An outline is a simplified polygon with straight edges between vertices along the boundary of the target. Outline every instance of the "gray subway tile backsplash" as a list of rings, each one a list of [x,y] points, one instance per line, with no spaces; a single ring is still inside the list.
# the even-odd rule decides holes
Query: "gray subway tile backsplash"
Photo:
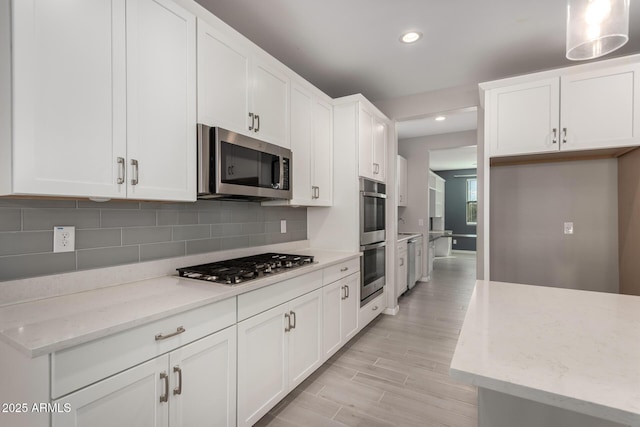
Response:
[[[77,270],[83,270],[125,264],[139,262],[140,256],[139,258],[140,247],[136,245],[132,246],[117,247],[93,249],[81,250],[77,251]]]
[[[22,227],[21,209],[8,209],[0,208],[0,232],[11,231],[20,231]],[[0,200],[1,202],[5,200]]]
[[[149,244],[140,246],[140,260],[141,262],[159,259],[177,257],[186,255],[186,241],[180,241],[178,242],[172,242]]]
[[[55,209],[23,209],[23,230],[53,230],[53,226],[74,226],[78,229],[100,228],[100,210],[94,209],[67,209],[57,208]]]
[[[32,232],[10,232],[0,233],[0,256],[25,254],[51,252],[53,245],[53,231],[36,231]]]
[[[194,203],[175,203],[112,201],[104,203],[81,200],[0,199],[0,281],[104,267],[223,250],[300,240],[306,239],[306,208],[270,207],[251,202],[201,201]],[[53,226],[71,225],[76,227],[76,252],[52,253]],[[287,233],[280,233],[280,219],[287,219]]]
[[[64,253],[47,253],[0,257],[0,280],[11,280],[20,278],[62,273],[76,270],[76,256],[74,252],[68,252]]]

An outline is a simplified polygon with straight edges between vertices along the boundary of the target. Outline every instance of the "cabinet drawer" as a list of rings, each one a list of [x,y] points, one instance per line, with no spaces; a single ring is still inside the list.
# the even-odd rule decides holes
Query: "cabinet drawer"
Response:
[[[306,274],[249,292],[238,296],[238,321],[241,321],[305,294],[322,287],[322,271],[318,270],[311,273]]]
[[[358,328],[361,329],[365,327],[368,324],[384,310],[383,301],[385,297],[385,293],[384,292],[376,298],[365,306],[360,309],[358,320]]]
[[[360,257],[351,259],[335,265],[328,267],[323,270],[323,286],[334,282],[342,278],[350,275],[360,270]]]
[[[147,324],[51,354],[51,392],[54,399],[174,349],[234,324],[236,320],[236,297],[178,314]],[[158,334],[166,336],[176,332],[180,326],[185,331],[162,340],[155,339]]]

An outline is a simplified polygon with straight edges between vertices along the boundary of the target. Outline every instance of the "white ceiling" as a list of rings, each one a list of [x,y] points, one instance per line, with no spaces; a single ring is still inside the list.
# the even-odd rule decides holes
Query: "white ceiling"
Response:
[[[477,146],[475,146],[460,147],[448,149],[430,150],[429,153],[429,168],[434,171],[468,169],[477,169]]]
[[[477,109],[473,108],[468,110],[441,114],[446,119],[440,122],[434,119],[439,116],[433,116],[412,120],[397,122],[396,128],[399,140],[423,136],[449,133],[462,131],[473,130],[477,128]]]
[[[508,76],[573,64],[565,58],[565,34],[566,0],[519,0],[299,0],[196,0],[241,33],[332,97],[361,93],[371,100],[375,101],[496,79]],[[630,42],[612,55],[617,56],[640,52],[640,2],[633,0],[631,5]],[[415,45],[403,45],[398,41],[401,34],[410,29],[420,30],[425,36]]]

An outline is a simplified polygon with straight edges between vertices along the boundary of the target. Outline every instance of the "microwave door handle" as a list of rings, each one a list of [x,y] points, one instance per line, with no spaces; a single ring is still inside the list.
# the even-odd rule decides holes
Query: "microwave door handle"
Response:
[[[198,194],[206,194],[210,193],[209,182],[210,184],[210,137],[211,127],[202,124],[198,124],[198,170],[198,177],[197,190]]]
[[[283,189],[284,187],[284,157],[280,155],[279,160],[279,178],[278,189]]]

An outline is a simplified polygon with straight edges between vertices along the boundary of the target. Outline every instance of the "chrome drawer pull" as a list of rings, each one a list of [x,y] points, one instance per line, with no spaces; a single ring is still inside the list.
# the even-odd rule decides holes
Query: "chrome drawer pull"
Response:
[[[290,329],[295,329],[296,325],[296,313],[292,311],[290,311],[290,313],[291,317],[289,317],[293,320],[293,324],[290,327]]]
[[[160,379],[165,381],[164,388],[164,394],[160,396],[159,402],[160,400],[161,404],[163,402],[168,402],[169,390],[169,385],[168,376],[166,372],[161,372],[160,375]]]
[[[155,335],[155,340],[157,341],[164,340],[169,338],[183,333],[187,331],[184,327],[181,326],[176,329],[176,331],[166,335],[160,334]]]
[[[340,269],[341,272],[345,272],[348,271],[348,267],[344,267]]]
[[[291,329],[291,319],[289,314],[287,313],[285,313],[284,316],[286,320],[287,323],[285,327],[285,332],[289,332]]]
[[[124,174],[125,176],[125,160],[122,156],[117,158],[118,169],[118,173],[117,184],[123,184],[125,181]]]
[[[173,372],[178,374],[178,386],[173,390],[173,394],[176,395],[180,395],[182,391],[182,371],[180,367],[178,366],[174,366],[173,368]]]

